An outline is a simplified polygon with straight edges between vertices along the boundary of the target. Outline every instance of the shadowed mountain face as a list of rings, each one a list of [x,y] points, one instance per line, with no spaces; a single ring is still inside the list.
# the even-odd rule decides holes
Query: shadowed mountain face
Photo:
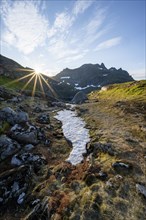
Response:
[[[65,82],[73,86],[78,90],[82,90],[87,93],[93,90],[95,90],[105,85],[116,83],[121,83],[135,80],[127,73],[129,72],[126,71],[121,69],[117,69],[113,67],[109,69],[107,69],[103,63],[101,65],[97,64],[85,64],[78,68],[74,69],[69,69],[67,68],[62,71],[53,78],[61,82]]]

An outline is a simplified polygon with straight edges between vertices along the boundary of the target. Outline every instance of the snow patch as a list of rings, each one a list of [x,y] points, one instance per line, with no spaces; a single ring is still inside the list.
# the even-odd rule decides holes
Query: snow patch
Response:
[[[98,87],[94,85],[88,85],[85,87],[74,87],[78,90],[81,90],[92,87]]]
[[[103,76],[107,76],[109,74],[103,74]]]
[[[63,76],[65,77],[61,77],[61,79],[69,79],[71,77],[69,76]]]
[[[71,164],[75,165],[79,163],[83,160],[83,153],[86,153],[86,145],[90,140],[89,134],[89,130],[85,128],[85,123],[79,116],[78,118],[76,112],[69,110],[61,110],[63,111],[59,111],[55,117],[57,119],[61,121],[63,125],[62,126],[63,132],[65,137],[71,141],[72,143],[73,148],[70,154],[68,159],[66,161],[71,163]]]

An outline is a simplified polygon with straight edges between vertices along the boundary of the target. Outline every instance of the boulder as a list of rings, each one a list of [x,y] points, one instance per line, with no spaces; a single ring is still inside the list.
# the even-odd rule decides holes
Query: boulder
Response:
[[[20,124],[18,123],[24,123],[28,122],[29,118],[28,114],[26,112],[20,111],[22,112],[18,112],[16,118],[16,123]]]
[[[76,94],[72,100],[71,103],[76,104],[82,104],[83,103],[88,99],[86,94],[83,92],[81,91],[77,93]]]
[[[12,108],[8,107],[5,108],[0,111],[0,118],[2,121],[6,121],[11,125],[13,125],[21,123],[26,123],[29,119],[28,115],[27,113],[22,111],[18,112],[15,112]]]
[[[22,127],[24,126],[20,125],[17,124],[15,125],[11,128],[10,133],[11,138],[12,138],[19,142],[19,143],[26,144],[32,144],[36,145],[38,142],[37,133],[37,129],[33,126],[29,125]]]
[[[20,145],[15,141],[9,138],[5,135],[1,135],[0,138],[0,158],[1,160],[5,159],[9,156],[15,153],[20,147]]]
[[[23,164],[33,164],[37,163],[37,164],[41,165],[45,163],[45,158],[40,155],[36,154],[28,153],[22,153],[24,154],[18,153],[20,154],[17,154],[12,157],[11,164],[14,165],[19,166]]]
[[[16,124],[16,117],[17,115],[15,111],[9,107],[7,107],[3,109],[0,111],[0,118],[2,121],[6,121],[10,124],[12,125]]]

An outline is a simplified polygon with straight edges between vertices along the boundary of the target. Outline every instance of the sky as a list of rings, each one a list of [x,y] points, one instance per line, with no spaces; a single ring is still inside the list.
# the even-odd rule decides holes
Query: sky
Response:
[[[107,68],[113,67],[125,69],[137,80],[142,79],[146,79],[146,46],[145,41],[146,37],[145,24],[146,20],[145,16],[146,0],[110,0],[106,1],[90,0],[21,0],[0,0],[1,21],[0,26],[1,31],[0,38],[0,53],[5,56],[10,58],[16,61],[25,67],[30,67],[36,70],[51,76],[55,75],[67,67],[71,69],[76,68],[86,63],[99,64],[103,62]]]

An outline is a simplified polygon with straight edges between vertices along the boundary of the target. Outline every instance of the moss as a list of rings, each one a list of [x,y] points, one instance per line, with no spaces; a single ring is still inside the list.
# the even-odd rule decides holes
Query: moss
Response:
[[[10,126],[8,122],[1,122],[0,127],[0,134],[4,134],[5,133],[9,130]]]

